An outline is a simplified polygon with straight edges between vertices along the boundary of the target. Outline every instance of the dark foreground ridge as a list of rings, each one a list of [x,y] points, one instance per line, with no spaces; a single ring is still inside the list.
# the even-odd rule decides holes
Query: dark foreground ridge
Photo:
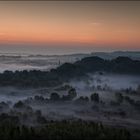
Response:
[[[99,57],[93,56],[95,57],[89,57],[83,58],[83,59],[72,64],[70,63],[65,63],[57,68],[56,69],[52,69],[48,72],[44,72],[39,70],[35,70],[27,71],[28,70],[20,71],[14,71],[16,72],[8,71],[3,72],[5,73],[0,74],[0,86],[7,86],[26,87],[44,87],[56,86],[75,78],[86,77],[88,73],[93,73],[98,71],[103,72],[121,74],[131,74],[140,75],[140,61],[138,60],[133,60],[128,57],[118,57],[115,59],[109,60],[105,60]]]
[[[115,128],[108,126],[104,126],[100,123],[97,123],[79,120],[75,121],[69,121],[63,120],[65,121],[51,121],[46,123],[46,125],[39,127],[41,126],[36,127],[20,126],[11,122],[7,122],[9,121],[0,124],[0,138],[3,140],[47,140],[70,140],[72,139],[77,140],[75,139],[82,140],[106,140],[110,139],[115,140],[129,140],[134,138],[136,138],[131,135],[131,132],[124,128]]]

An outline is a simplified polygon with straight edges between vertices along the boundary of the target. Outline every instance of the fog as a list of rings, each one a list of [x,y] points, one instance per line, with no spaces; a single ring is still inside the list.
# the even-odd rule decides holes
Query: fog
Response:
[[[103,88],[107,88],[107,87],[113,90],[119,90],[129,88],[136,89],[137,87],[140,83],[140,76],[133,75],[113,74],[108,74],[104,73],[104,74],[97,73],[95,74],[89,74],[89,78],[87,79],[86,79],[79,81],[72,81],[69,83],[77,89],[78,90],[82,90],[80,91],[87,90],[88,90],[96,88],[99,86],[101,86]]]
[[[87,54],[83,54],[67,55],[34,55],[28,54],[6,53],[1,53],[0,56],[0,71],[1,73],[5,71],[6,70],[16,71],[17,70],[21,71],[22,70],[38,70],[47,71],[53,68],[55,68],[62,64],[66,62],[68,62],[72,63],[86,56],[87,56]]]
[[[140,77],[131,75],[123,75],[102,73],[96,73],[94,74],[89,74],[89,77],[86,79],[77,80],[73,80],[63,85],[57,87],[47,88],[28,88],[4,87],[0,87],[0,112],[5,112],[10,114],[11,110],[15,114],[17,115],[17,112],[21,112],[26,113],[28,117],[26,121],[21,120],[22,123],[30,125],[37,125],[35,111],[40,110],[43,117],[48,120],[61,120],[66,119],[70,120],[77,119],[92,120],[97,121],[113,125],[115,124],[125,126],[133,127],[137,125],[140,126],[140,119],[139,121],[140,116],[139,105],[140,99],[138,87],[140,84]],[[76,91],[76,96],[72,99],[63,100],[63,96],[68,96],[70,88],[74,88]],[[91,95],[94,93],[98,93],[99,97],[99,104],[91,100]],[[116,95],[117,92],[122,94],[123,98],[123,102],[118,103]],[[53,100],[51,98],[51,93],[57,93],[61,99]],[[124,99],[127,95],[134,103],[132,103]],[[31,122],[30,115],[31,111],[30,109],[31,107],[34,118]],[[9,109],[5,108],[3,101],[9,105]],[[88,97],[88,100],[82,99],[81,100],[81,96]],[[22,101],[23,105],[20,108],[19,101]],[[127,119],[124,119],[125,116]]]
[[[19,88],[10,86],[0,87],[0,114],[5,113],[12,115],[18,116],[21,124],[30,125],[38,125],[46,120],[64,120],[62,119],[71,120],[79,119],[88,120],[92,120],[105,123],[105,124],[132,127],[140,127],[140,76],[133,75],[119,74],[114,74],[102,72],[98,72],[94,73],[89,73],[86,78],[74,79],[68,82],[63,84],[56,87],[24,88]],[[48,55],[41,55],[19,54],[1,54],[0,59],[0,72],[7,70],[33,70],[31,69],[47,71],[60,65],[66,62],[72,63],[86,56],[88,56],[91,54],[84,54],[62,55],[61,56],[57,55],[50,56]]]
[[[39,54],[25,53],[7,53],[1,52],[0,55],[0,73],[6,70],[16,71],[17,70],[21,71],[22,70],[40,70],[47,71],[51,69],[51,68],[55,68],[64,63],[67,62],[73,63],[74,62],[88,56],[98,56],[104,59],[113,59],[119,56],[124,56],[129,57],[132,59],[140,60],[140,53],[138,52],[125,52],[118,51],[120,52],[101,52],[83,53],[72,54],[62,55],[48,55],[48,53],[43,54]]]

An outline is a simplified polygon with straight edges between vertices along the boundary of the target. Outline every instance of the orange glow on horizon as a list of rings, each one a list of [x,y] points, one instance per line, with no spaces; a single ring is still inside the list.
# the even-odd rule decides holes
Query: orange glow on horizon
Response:
[[[18,42],[25,43],[60,43],[77,43],[94,44],[129,44],[140,44],[139,36],[136,37],[136,35],[132,38],[130,35],[126,34],[128,35],[119,34],[121,35],[113,34],[101,33],[103,34],[99,36],[101,37],[97,37],[95,33],[95,37],[94,37],[91,35],[81,35],[71,34],[73,35],[67,34],[62,34],[60,35],[59,33],[55,34],[49,35],[45,33],[37,33],[37,31],[35,32],[21,32],[13,34],[7,33],[0,34],[0,43],[12,42],[14,43]]]
[[[74,43],[97,44],[116,44],[135,45],[135,44],[140,46],[140,21],[136,16],[140,12],[140,8],[136,6],[140,6],[140,2],[133,7],[129,3],[127,8],[126,2],[115,5],[114,3],[110,4],[112,2],[106,2],[104,8],[101,3],[95,2],[88,2],[83,4],[76,2],[78,3],[71,2],[72,4],[69,5],[70,2],[65,3],[66,2],[40,2],[38,6],[34,1],[31,5],[25,2],[18,3],[14,2],[14,4],[9,2],[1,2],[0,7],[0,20],[1,18],[0,27],[0,43],[13,42],[18,43],[22,42],[29,43],[49,43],[47,42],[56,43]]]

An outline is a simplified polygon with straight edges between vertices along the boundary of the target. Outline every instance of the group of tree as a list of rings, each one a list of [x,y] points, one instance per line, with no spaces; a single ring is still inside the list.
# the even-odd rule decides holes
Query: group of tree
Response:
[[[90,101],[96,103],[102,102],[100,100],[99,94],[98,93],[94,93],[89,96],[91,97],[85,96],[79,96],[78,98],[77,93],[75,88],[70,88],[72,89],[68,90],[67,94],[60,96],[59,93],[55,92],[53,92],[51,93],[49,99],[48,97],[46,98],[42,97],[44,96],[35,95],[32,99],[32,97],[26,99],[25,98],[24,103],[31,105],[29,104],[41,104],[39,105],[43,104],[52,103],[59,102],[70,101],[74,101],[78,103],[78,102],[81,103],[88,103]],[[20,105],[20,102],[17,103],[13,106],[17,106],[16,107]],[[27,106],[26,107],[27,109]]]
[[[105,126],[100,123],[96,123],[87,121],[78,120],[72,121],[68,121],[65,120],[61,121],[48,121],[45,126],[41,126],[35,127],[37,126],[31,127],[23,125],[18,125],[11,122],[0,123],[0,139],[5,140],[30,140],[67,140],[75,139],[84,140],[93,140],[91,139],[98,140],[106,140],[110,139],[117,140],[129,140],[133,138],[131,134],[127,129],[123,128],[117,128],[109,126]]]

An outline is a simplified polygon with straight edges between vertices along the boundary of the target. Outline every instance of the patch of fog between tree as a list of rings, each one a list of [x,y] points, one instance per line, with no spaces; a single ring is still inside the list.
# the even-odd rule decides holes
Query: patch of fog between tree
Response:
[[[67,62],[73,63],[74,62],[80,58],[84,56],[81,56],[77,55],[71,56],[72,55],[58,56],[39,56],[41,55],[37,56],[35,55],[31,56],[33,55],[28,56],[20,55],[15,56],[13,55],[9,56],[6,54],[4,55],[0,55],[0,73],[4,72],[6,70],[14,71],[19,70],[19,71],[26,70],[37,70],[48,71],[53,68],[55,68],[64,63]]]
[[[44,89],[41,88],[40,90],[40,88],[36,89],[30,88],[26,89],[11,87],[0,87],[0,102],[5,101],[5,102],[9,101],[13,103],[15,103],[20,100],[23,100],[28,98],[33,97],[36,95],[41,95],[43,94],[44,97],[48,97],[48,91],[47,93],[45,89],[45,92],[46,93],[42,93],[42,91],[44,91]]]
[[[91,94],[97,92],[102,100],[108,101],[114,98],[114,93],[119,91],[125,89],[125,90],[131,88],[135,90],[140,84],[140,76],[130,75],[112,74],[103,73],[103,74],[96,73],[94,74],[88,74],[89,78],[78,80],[71,80],[68,84],[75,88],[77,92],[78,97],[81,96],[86,96],[90,97]]]
[[[69,119],[82,118],[80,113],[78,112],[83,112],[81,113],[86,114],[88,112],[92,112],[91,104],[82,105],[78,105],[71,102],[65,102],[61,103],[49,103],[45,105],[33,105],[32,108],[36,110],[41,110],[44,117],[45,116],[49,121],[49,119],[52,120],[52,119],[54,120],[58,120]],[[88,119],[88,114],[83,117],[83,118]]]
[[[70,82],[70,86],[71,85],[77,89],[78,90],[82,92],[88,91],[92,91],[98,86],[102,88],[107,88],[107,87],[111,89],[112,90],[118,90],[130,88],[135,89],[140,85],[140,76],[130,75],[113,74],[100,74],[96,73],[98,74],[89,74],[89,78],[88,79],[78,80],[73,80]]]
[[[135,110],[133,106],[126,104],[121,104],[121,105],[117,107],[113,107],[112,105],[108,104],[104,105],[100,104],[94,106],[94,103],[89,101],[87,104],[75,104],[74,101],[70,101],[66,102],[65,101],[59,102],[48,102],[44,103],[40,102],[39,104],[36,100],[35,104],[31,102],[31,103],[28,105],[32,107],[34,111],[38,109],[42,111],[42,115],[45,116],[46,119],[51,120],[55,120],[72,119],[79,118],[83,119],[88,120],[102,121],[107,123],[114,123],[114,119],[115,119],[117,124],[125,123],[128,124],[130,123],[135,124],[140,122],[139,120],[140,112],[139,114],[137,110]],[[140,83],[140,77],[136,76],[125,75],[111,74],[100,74],[96,73],[98,74],[89,74],[89,79],[73,80],[70,82],[64,84],[68,84],[76,89],[78,97],[77,98],[80,96],[86,96],[90,97],[91,94],[95,92],[99,93],[100,100],[105,101],[103,102],[107,103],[106,100],[111,101],[111,100],[115,100],[114,93],[119,90],[123,88],[123,89],[128,88],[130,87],[135,89]],[[24,89],[19,89],[12,87],[1,87],[0,90],[1,96],[0,101],[4,101],[9,100],[13,102],[13,103],[32,97],[34,98],[35,95],[42,95],[44,98],[49,97],[52,92],[56,92],[62,96],[62,94],[67,94],[69,90],[59,91],[54,91],[56,90],[52,88]],[[107,117],[104,117],[104,111],[114,113],[114,112],[118,112],[118,109],[125,110],[127,113],[127,119],[125,119],[126,123],[120,116],[113,115],[108,115]],[[104,91],[106,90],[101,90],[94,88],[98,86],[102,88],[106,87],[110,87],[110,90]],[[98,108],[99,106],[99,110],[98,112]]]
[[[76,89],[77,93],[77,98],[80,96],[90,96],[92,93],[97,92],[98,92],[101,98],[106,99],[113,98],[110,96],[114,94],[110,94],[122,89],[126,89],[132,87],[130,88],[136,89],[140,83],[140,76],[125,75],[113,74],[101,74],[103,75],[96,73],[98,74],[89,74],[89,79],[73,80],[68,83],[64,83],[67,84],[68,84]],[[18,100],[22,100],[27,98],[29,97],[33,97],[36,95],[41,95],[44,97],[49,97],[50,95],[50,93],[54,92],[54,90],[52,89],[43,88],[37,89],[17,89],[13,87],[0,87],[0,101],[8,101],[17,102]],[[60,94],[60,96],[68,94],[67,93],[67,91],[56,91],[56,92]],[[101,90],[97,89],[98,85],[101,89],[105,88],[109,88],[109,90],[105,91],[106,90]]]

